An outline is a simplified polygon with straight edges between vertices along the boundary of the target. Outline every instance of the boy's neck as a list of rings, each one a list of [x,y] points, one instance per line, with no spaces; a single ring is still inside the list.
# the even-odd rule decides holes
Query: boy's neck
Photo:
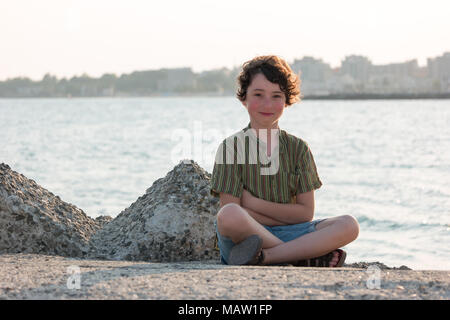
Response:
[[[256,122],[257,121],[250,120],[250,124],[251,128],[256,130],[259,134],[259,129],[266,129],[268,133],[269,131],[270,133],[269,129],[280,129],[278,125],[278,121],[270,125],[266,126]]]
[[[271,133],[274,129],[275,130],[275,134],[278,134],[280,129],[278,125],[278,121],[269,126],[264,126],[255,122],[251,120],[250,121],[250,125],[251,129],[254,129],[254,131],[257,137],[261,140],[266,143],[267,143],[268,140],[270,145],[271,143]],[[260,133],[260,131],[262,128],[264,132]],[[265,132],[266,134],[263,133]]]

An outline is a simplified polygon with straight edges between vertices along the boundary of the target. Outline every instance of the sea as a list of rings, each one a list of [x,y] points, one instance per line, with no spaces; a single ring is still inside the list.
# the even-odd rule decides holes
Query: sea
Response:
[[[347,252],[347,263],[378,261],[392,267],[407,266],[413,269],[450,270],[450,100],[431,100],[306,100],[287,108],[279,122],[280,128],[306,141],[312,151],[323,186],[315,192],[315,219],[351,214],[361,225],[358,239],[344,247]],[[181,161],[190,158],[211,174],[217,147],[224,138],[246,127],[250,120],[244,106],[234,97],[117,97],[113,98],[72,98],[0,99],[0,160],[64,200],[77,206],[92,218],[102,215],[116,216],[146,192],[155,180],[163,177]]]

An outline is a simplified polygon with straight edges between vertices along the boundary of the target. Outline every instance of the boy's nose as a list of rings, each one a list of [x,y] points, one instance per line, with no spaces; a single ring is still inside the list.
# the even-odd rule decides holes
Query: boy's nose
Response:
[[[265,106],[270,106],[271,104],[270,98],[268,97],[264,97],[262,100],[262,105]]]

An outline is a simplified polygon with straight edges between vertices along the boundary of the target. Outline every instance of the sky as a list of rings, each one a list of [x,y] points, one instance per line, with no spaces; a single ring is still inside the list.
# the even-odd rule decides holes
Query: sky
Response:
[[[125,1],[107,0],[1,0],[0,5],[0,81],[16,77],[27,77],[39,81],[47,72],[59,78],[77,76],[85,73],[96,78],[106,73],[122,74],[140,70],[167,68],[190,67],[195,72],[225,67],[234,68],[257,55],[274,54],[281,56],[289,63],[308,55],[320,59],[334,67],[338,67],[346,56],[353,54],[366,56],[376,65],[417,59],[420,66],[426,65],[427,58],[434,58],[450,50],[450,1],[446,0],[381,0],[373,1],[351,0],[308,0],[255,0],[195,0],[175,1],[129,0]]]

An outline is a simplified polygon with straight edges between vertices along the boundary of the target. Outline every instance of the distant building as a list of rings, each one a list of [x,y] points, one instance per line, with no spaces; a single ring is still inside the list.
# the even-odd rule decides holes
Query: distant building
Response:
[[[330,93],[327,87],[327,81],[333,76],[333,72],[329,64],[324,63],[321,59],[316,59],[310,56],[306,56],[301,59],[296,59],[291,65],[292,70],[300,76],[301,82],[301,90],[303,95],[325,95]]]
[[[366,83],[369,78],[369,76],[372,70],[372,64],[370,60],[366,57],[357,55],[350,55],[345,58],[342,62],[340,71],[341,75],[347,74],[357,81],[361,83]]]
[[[374,75],[384,74],[384,75],[388,74],[398,78],[407,77],[413,77],[417,75],[419,69],[417,59],[416,59],[401,63],[395,63],[383,65],[373,65],[372,67],[371,74]]]
[[[414,78],[419,76],[420,72],[418,65],[417,60],[413,60],[401,63],[395,63],[383,65],[372,65],[372,67],[369,78],[366,85],[366,90],[371,93],[376,93],[381,94],[386,93],[390,94],[395,93],[417,93],[421,91],[417,83]]]
[[[340,68],[333,69],[321,60],[312,57],[306,56],[301,59],[295,59],[291,66],[294,72],[298,73],[302,79],[301,88],[302,94],[306,97],[310,95],[349,94],[403,94],[450,93],[450,53],[446,53],[440,57],[428,59],[428,67],[419,67],[416,59],[404,62],[381,65],[375,65],[366,57],[358,55],[345,56]]]
[[[306,56],[300,60],[296,59],[291,65],[292,70],[297,73],[301,73],[301,78],[307,80],[317,82],[324,81],[331,76],[332,72],[331,66],[325,63],[320,59],[316,59],[312,57]]]
[[[442,56],[434,58],[427,58],[427,65],[429,72],[430,77],[432,78],[432,83],[433,91],[444,92],[450,92],[450,52],[445,52]]]

